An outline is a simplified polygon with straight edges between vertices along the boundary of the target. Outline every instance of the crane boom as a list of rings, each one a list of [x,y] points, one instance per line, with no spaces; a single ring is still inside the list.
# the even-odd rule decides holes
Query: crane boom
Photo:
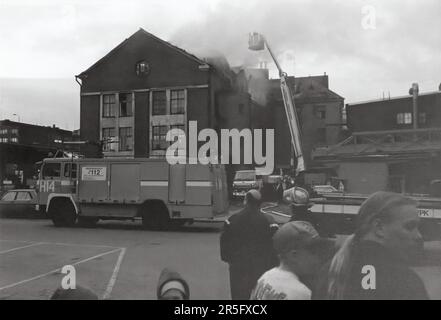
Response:
[[[303,154],[301,140],[301,136],[298,116],[296,110],[293,98],[291,91],[287,82],[287,76],[285,73],[281,73],[280,78],[281,83],[280,83],[284,105],[291,137],[291,141],[297,161],[296,171],[298,173],[306,170]]]
[[[255,33],[250,34],[249,41],[249,49],[257,51],[262,50],[266,47],[274,61],[279,72],[280,80],[280,85],[286,114],[291,137],[291,141],[294,151],[296,159],[296,173],[298,173],[306,170],[301,141],[301,135],[298,117],[291,91],[287,82],[288,75],[282,71],[281,67],[266,40],[261,34],[255,32]]]

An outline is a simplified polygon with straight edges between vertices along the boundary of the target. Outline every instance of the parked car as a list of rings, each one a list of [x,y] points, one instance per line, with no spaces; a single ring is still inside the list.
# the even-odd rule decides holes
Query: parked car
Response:
[[[5,217],[38,217],[39,213],[36,209],[37,199],[37,195],[34,189],[17,189],[13,190],[10,190],[4,193],[0,201],[0,216]]]
[[[260,189],[262,186],[262,177],[256,173],[256,170],[240,170],[235,173],[233,184],[233,197],[238,198],[242,198],[245,196],[246,192],[252,189]]]

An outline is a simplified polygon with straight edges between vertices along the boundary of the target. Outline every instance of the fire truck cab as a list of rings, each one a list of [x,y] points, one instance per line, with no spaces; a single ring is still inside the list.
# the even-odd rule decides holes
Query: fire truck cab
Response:
[[[44,210],[56,226],[73,226],[77,221],[82,224],[93,225],[99,220],[117,220],[141,218],[144,226],[153,229],[163,229],[172,222],[180,224],[198,219],[212,218],[228,213],[228,200],[226,176],[224,166],[220,165],[183,164],[171,165],[164,159],[88,159],[52,158],[43,160],[36,187],[39,209]]]

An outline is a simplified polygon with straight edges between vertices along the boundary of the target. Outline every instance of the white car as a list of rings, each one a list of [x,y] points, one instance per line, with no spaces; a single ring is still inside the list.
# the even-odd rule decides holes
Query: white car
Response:
[[[36,217],[40,213],[36,209],[37,199],[37,195],[34,189],[17,189],[13,190],[9,190],[3,194],[0,200],[0,216],[9,217]]]

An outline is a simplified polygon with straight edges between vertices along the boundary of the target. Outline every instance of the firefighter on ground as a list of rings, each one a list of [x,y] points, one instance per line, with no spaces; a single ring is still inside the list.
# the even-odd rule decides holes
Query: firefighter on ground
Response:
[[[273,221],[260,211],[260,206],[262,197],[259,191],[255,190],[249,190],[245,196],[245,208],[225,221],[224,229],[221,235],[220,242],[221,259],[229,264],[231,297],[234,300],[249,300],[251,292],[260,276],[265,272],[278,264],[277,257],[272,244],[272,236],[275,230]]]
[[[293,187],[286,196],[286,200],[290,203],[291,211],[291,217],[290,221],[308,221],[312,223],[310,216],[309,208],[310,210],[309,194],[306,189],[298,187]]]

